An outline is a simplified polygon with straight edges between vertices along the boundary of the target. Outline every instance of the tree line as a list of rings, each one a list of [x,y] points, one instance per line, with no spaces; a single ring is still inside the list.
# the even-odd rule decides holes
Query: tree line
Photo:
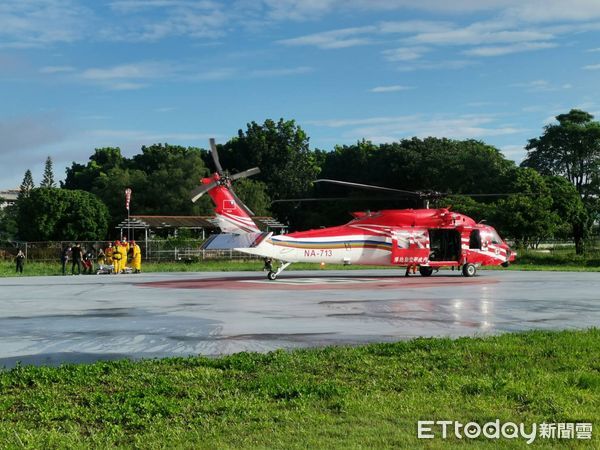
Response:
[[[505,158],[498,149],[477,140],[458,140],[442,138],[413,138],[377,145],[364,140],[352,145],[339,145],[328,151],[310,148],[308,134],[293,120],[251,122],[233,138],[217,146],[222,166],[232,173],[258,166],[262,172],[251,179],[240,180],[234,184],[237,195],[258,215],[273,215],[295,230],[345,223],[349,211],[420,207],[412,199],[370,194],[338,186],[313,183],[316,178],[328,178],[414,191],[433,190],[447,193],[433,206],[449,206],[478,220],[487,220],[505,236],[522,245],[534,245],[544,238],[575,239],[578,252],[582,252],[599,213],[600,125],[588,112],[573,110],[556,117],[557,123],[545,127],[541,136],[528,140],[526,158],[520,166]],[[188,195],[201,178],[215,171],[210,152],[202,148],[177,146],[165,143],[141,147],[140,153],[128,158],[117,148],[97,148],[86,163],[72,162],[59,189],[55,186],[51,163],[39,188],[33,187],[30,171],[25,178],[17,204],[0,216],[0,231],[25,240],[104,238],[115,233],[115,226],[125,217],[124,190],[128,187],[133,189],[132,214],[207,215],[213,212],[208,195],[193,205]],[[302,198],[334,198],[338,200],[317,202],[287,201]],[[465,194],[499,194],[473,198]]]

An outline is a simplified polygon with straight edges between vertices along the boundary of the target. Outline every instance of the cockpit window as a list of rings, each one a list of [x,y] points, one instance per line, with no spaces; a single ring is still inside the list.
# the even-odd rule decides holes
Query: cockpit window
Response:
[[[488,231],[490,240],[492,244],[502,244],[503,241],[502,240],[496,231],[492,229],[491,229],[489,230]]]

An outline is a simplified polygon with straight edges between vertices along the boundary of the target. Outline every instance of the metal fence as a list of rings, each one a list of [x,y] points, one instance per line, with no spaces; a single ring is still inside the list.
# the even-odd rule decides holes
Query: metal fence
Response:
[[[203,241],[193,239],[187,240],[168,239],[162,240],[137,241],[141,249],[143,260],[149,262],[170,262],[183,261],[187,262],[216,259],[246,260],[259,258],[255,256],[231,250],[204,250],[200,248]],[[72,246],[74,242],[68,241],[28,242],[18,241],[0,241],[0,260],[13,260],[19,249],[25,253],[27,262],[55,262],[59,261],[62,253],[65,248]],[[110,243],[103,241],[80,241],[78,242],[85,251],[89,251],[95,256],[100,248],[106,249]]]
[[[231,250],[204,250],[200,248],[204,241],[197,239],[157,239],[159,240],[138,241],[144,261],[152,262],[199,261],[203,260],[220,259],[243,260],[260,259],[259,257]],[[28,261],[49,262],[59,261],[63,249],[72,246],[75,242],[63,241],[35,242],[9,241],[0,241],[0,260],[13,260],[20,248],[24,252]],[[543,252],[565,250],[574,250],[574,243],[570,241],[558,240],[541,241],[535,250]],[[105,249],[109,244],[105,241],[80,241],[79,244],[86,250],[90,250],[94,256],[100,248]],[[594,239],[585,243],[588,251],[596,251],[600,249],[600,241]]]

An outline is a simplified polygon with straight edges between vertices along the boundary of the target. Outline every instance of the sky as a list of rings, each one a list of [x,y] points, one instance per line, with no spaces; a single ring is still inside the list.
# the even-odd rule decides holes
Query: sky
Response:
[[[0,189],[18,187],[26,169],[31,169],[38,185],[47,155],[54,159],[56,179],[63,179],[67,165],[86,162],[96,147],[119,146],[127,157],[139,152],[141,146],[161,142],[206,148],[210,136],[224,143],[253,120],[261,124],[265,119],[293,119],[309,134],[311,147],[327,150],[364,139],[379,143],[426,136],[481,140],[500,149],[508,158],[521,162],[527,140],[539,136],[555,116],[577,107],[600,117],[600,0],[305,0],[115,0],[111,1],[55,0],[1,0],[0,5]]]

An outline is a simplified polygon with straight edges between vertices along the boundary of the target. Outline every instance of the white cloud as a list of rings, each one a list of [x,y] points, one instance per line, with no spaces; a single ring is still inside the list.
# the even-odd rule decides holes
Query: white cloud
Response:
[[[375,93],[383,93],[396,92],[414,89],[413,87],[401,85],[392,85],[388,86],[378,86],[371,89],[368,91]]]
[[[159,78],[174,72],[168,64],[151,62],[141,62],[139,63],[134,63],[119,65],[107,68],[92,68],[84,70],[81,74],[82,78],[90,80],[99,81],[121,79],[136,79]]]
[[[51,74],[60,73],[71,72],[75,70],[75,68],[71,66],[45,66],[40,69],[39,72],[43,74]]]
[[[347,128],[343,135],[345,138],[358,139],[364,138],[377,142],[376,138],[384,137],[394,140],[415,136],[420,137],[436,136],[459,139],[478,138],[516,134],[525,131],[510,124],[497,123],[497,118],[492,115],[464,115],[451,117],[443,115],[433,115],[428,117],[420,114],[401,116],[389,116],[353,119],[337,119],[314,121],[308,122],[313,125],[331,128]]]
[[[179,69],[174,65],[167,63],[147,62],[132,63],[119,65],[106,68],[88,68],[76,75],[78,79],[100,85],[110,90],[136,90],[144,88],[148,86],[148,81],[153,80],[161,79],[175,75]]]
[[[277,41],[281,44],[289,46],[315,46],[322,49],[335,49],[351,47],[359,45],[366,45],[372,43],[372,39],[355,36],[373,33],[376,29],[372,26],[349,28],[328,31]]]
[[[381,22],[378,26],[378,31],[381,33],[388,33],[407,34],[431,32],[440,32],[445,30],[449,30],[453,28],[453,24],[449,22],[418,20],[411,20],[407,21],[387,21]]]
[[[417,61],[408,63],[398,67],[398,71],[406,72],[418,70],[457,70],[477,64],[474,61],[465,59],[457,59],[455,60],[448,60],[426,61]]]
[[[166,38],[176,36],[184,36],[196,39],[203,38],[212,40],[225,34],[224,30],[231,19],[224,4],[212,1],[175,0],[171,1],[161,0],[140,1],[132,0],[110,2],[110,7],[122,24],[118,26],[110,26],[101,30],[102,39],[115,40],[153,42]]]
[[[525,158],[527,154],[527,150],[521,145],[515,144],[517,145],[507,145],[500,147],[501,152],[509,159],[513,160],[518,163],[519,163]]]
[[[594,65],[589,65],[583,66],[583,69],[588,70],[600,70],[600,64],[592,64]]]
[[[158,107],[160,108],[156,108],[152,111],[160,113],[165,113],[174,111],[177,109],[174,107]]]
[[[209,139],[213,135],[206,133],[195,133],[167,132],[161,133],[153,131],[124,129],[97,129],[85,131],[81,134],[94,140],[94,146],[107,145],[115,146],[116,145],[129,144],[132,142],[139,142],[146,145],[159,142],[179,141],[204,141]]]
[[[596,48],[588,49],[587,52],[600,52],[600,47],[598,48]]]
[[[421,58],[423,54],[430,50],[426,47],[417,46],[413,47],[402,47],[394,49],[390,49],[382,51],[383,56],[384,55],[385,59],[392,62],[397,61],[410,61],[415,60]]]
[[[548,42],[526,42],[511,45],[501,46],[492,46],[478,47],[463,51],[463,53],[470,56],[492,57],[516,53],[553,48],[557,47],[557,44]]]
[[[596,0],[571,0],[567,1],[559,0],[530,0],[526,1],[520,1],[505,10],[504,16],[516,18],[520,21],[535,22],[570,21],[588,21],[600,18],[600,3]]]
[[[290,76],[310,73],[314,71],[313,67],[303,66],[298,67],[288,68],[259,69],[249,71],[249,76],[254,77],[269,77]]]
[[[550,40],[554,37],[551,33],[528,30],[517,30],[505,29],[511,25],[503,23],[483,22],[477,22],[465,27],[444,31],[420,33],[410,38],[409,41],[419,44],[440,45],[471,45],[494,44],[504,44],[524,42],[533,42]]]
[[[0,6],[0,48],[24,48],[41,47],[57,43],[69,43],[79,40],[88,35],[87,23],[91,22],[93,14],[89,9],[72,0],[3,0]]]
[[[260,7],[264,8],[264,13],[269,19],[278,21],[287,20],[302,21],[314,19],[320,19],[329,14],[335,13],[340,14],[355,12],[367,12],[405,10],[413,11],[416,9],[430,11],[437,13],[453,13],[482,11],[498,9],[519,3],[517,0],[455,0],[451,2],[444,0],[422,0],[418,2],[411,0],[261,0],[254,0],[252,4],[260,3]]]
[[[571,89],[572,85],[569,83],[564,83],[561,85],[553,83],[547,80],[541,79],[531,81],[512,84],[511,86],[515,87],[524,88],[528,91],[532,92],[541,91],[556,91],[562,89]]]

